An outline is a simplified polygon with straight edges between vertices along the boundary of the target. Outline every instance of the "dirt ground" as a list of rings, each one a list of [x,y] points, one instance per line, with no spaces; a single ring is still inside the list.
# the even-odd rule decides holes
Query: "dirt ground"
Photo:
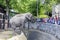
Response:
[[[20,34],[20,35],[12,31],[8,31],[0,30],[0,40],[27,40],[27,39],[23,33]]]

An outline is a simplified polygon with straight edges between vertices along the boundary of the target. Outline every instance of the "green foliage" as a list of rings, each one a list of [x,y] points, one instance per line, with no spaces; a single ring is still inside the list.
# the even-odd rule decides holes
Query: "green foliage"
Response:
[[[37,12],[37,5],[35,0],[33,3],[33,1],[29,4],[28,9],[28,11],[32,13],[32,14],[36,16]]]
[[[44,4],[43,5],[40,1],[40,15],[42,15],[47,14],[52,12],[52,6],[58,3],[57,2],[56,0],[45,0]]]
[[[16,12],[21,13],[30,12],[34,15],[36,16],[37,14],[37,5],[38,7],[38,12],[39,16],[42,15],[48,14],[50,11],[50,14],[52,10],[52,6],[59,3],[60,1],[58,0],[45,0],[44,4],[42,4],[41,0],[38,0],[38,6],[37,4],[37,0],[10,0],[9,3],[9,7],[15,10]],[[4,0],[0,0],[0,4],[6,6],[6,1]]]
[[[40,15],[39,18],[48,18],[50,16],[44,15]]]
[[[6,1],[4,0],[0,0],[0,5],[6,6]]]
[[[57,2],[58,5],[60,2],[60,0],[56,0]]]

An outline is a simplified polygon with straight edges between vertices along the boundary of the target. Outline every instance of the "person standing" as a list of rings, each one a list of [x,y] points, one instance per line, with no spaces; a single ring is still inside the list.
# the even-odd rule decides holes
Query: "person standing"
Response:
[[[58,16],[56,14],[54,18],[55,20],[55,24],[58,24]]]

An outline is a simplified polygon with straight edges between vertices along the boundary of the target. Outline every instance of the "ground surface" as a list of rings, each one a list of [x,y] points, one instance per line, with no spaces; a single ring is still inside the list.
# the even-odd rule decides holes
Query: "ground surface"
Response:
[[[0,40],[20,40],[18,39],[23,40],[27,40],[24,34],[23,33],[21,34],[20,35],[12,31],[8,31],[0,30],[1,31],[0,34]],[[19,36],[18,37],[18,35],[19,35]]]
[[[17,34],[20,32],[17,33],[13,31],[7,30],[9,31],[0,30],[0,40],[21,40],[19,39],[23,40],[60,40],[60,25],[58,25],[47,23],[34,23],[36,24],[32,24],[30,25],[28,35],[29,33],[28,38],[29,39],[27,39],[23,33],[21,35]],[[29,25],[26,25],[26,30],[28,27],[27,26]],[[30,29],[34,29],[35,30],[30,30]],[[17,27],[17,29],[18,29],[18,28]],[[36,31],[37,30],[39,31]]]
[[[19,35],[16,33],[12,31],[6,31],[2,30],[0,33],[0,40],[58,40],[58,39],[50,34],[37,30],[35,30],[31,29],[31,31],[30,29],[28,33],[28,37],[27,39],[23,33],[22,33]]]

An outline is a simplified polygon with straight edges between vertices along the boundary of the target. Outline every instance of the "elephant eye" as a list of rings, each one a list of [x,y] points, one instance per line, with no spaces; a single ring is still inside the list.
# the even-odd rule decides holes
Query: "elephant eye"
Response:
[[[29,14],[28,17],[30,17]]]

